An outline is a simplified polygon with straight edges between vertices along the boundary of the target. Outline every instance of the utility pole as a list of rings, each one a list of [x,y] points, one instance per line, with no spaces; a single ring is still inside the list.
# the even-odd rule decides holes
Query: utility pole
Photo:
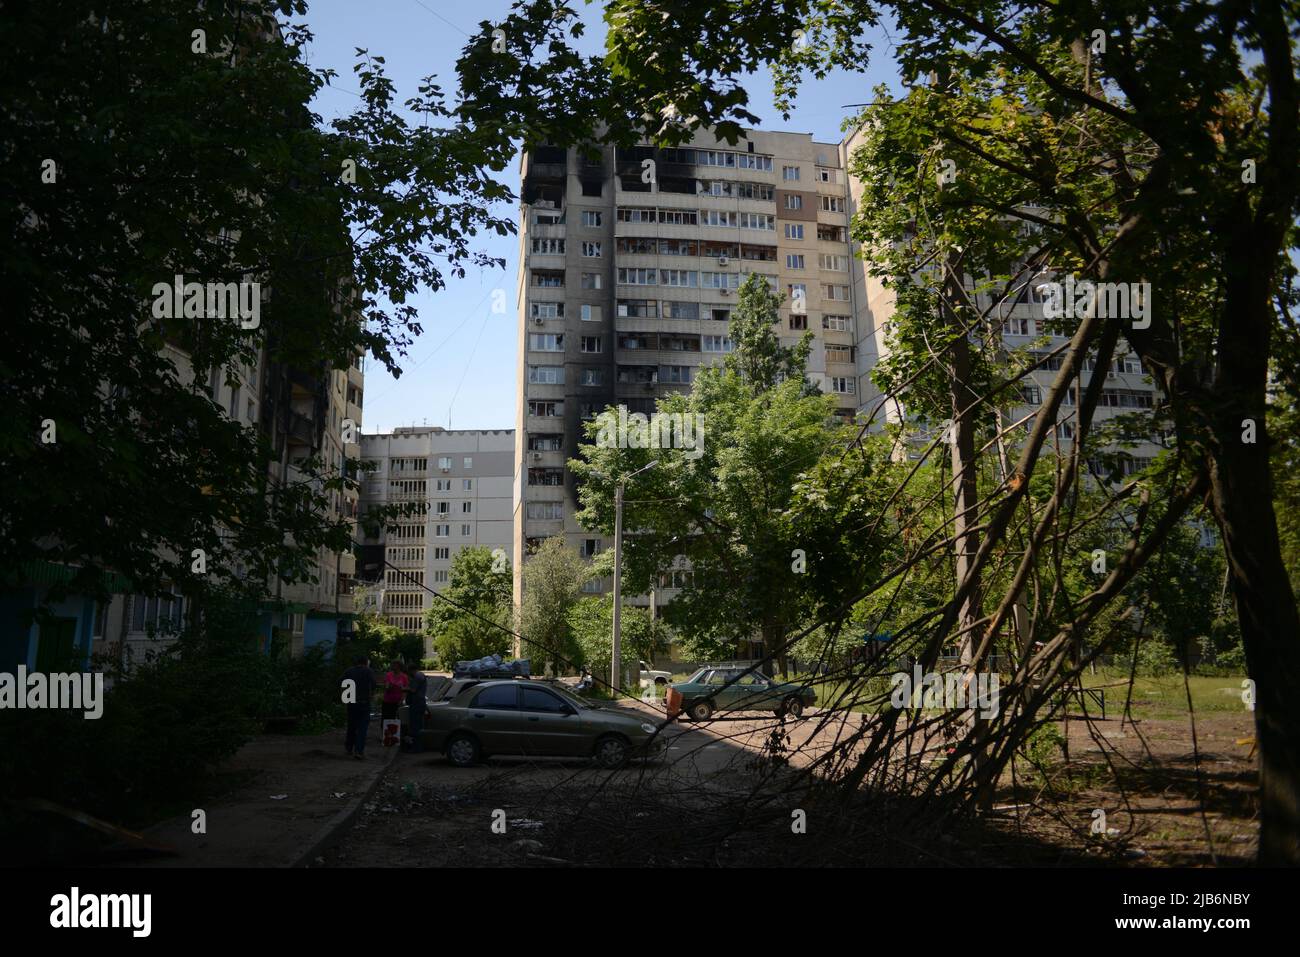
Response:
[[[621,573],[622,551],[622,516],[624,491],[627,481],[657,464],[657,460],[653,460],[640,469],[621,478],[616,485],[615,494],[614,572],[613,584],[611,684],[616,691],[630,686],[630,680],[625,680],[622,673],[621,650]]]

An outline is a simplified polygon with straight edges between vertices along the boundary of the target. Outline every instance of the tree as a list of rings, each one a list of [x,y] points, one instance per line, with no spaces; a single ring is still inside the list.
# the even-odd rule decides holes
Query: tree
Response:
[[[545,539],[523,566],[523,597],[520,615],[522,640],[522,654],[532,659],[534,671],[549,670],[560,673],[571,673],[583,655],[576,642],[569,614],[580,598],[580,588],[589,575],[589,568],[576,551],[565,544],[561,536]]]
[[[612,596],[584,596],[570,609],[569,622],[584,667],[600,680],[607,682],[612,666]],[[624,657],[634,660],[651,661],[657,652],[666,649],[668,643],[666,629],[660,621],[651,619],[648,609],[624,603],[621,619],[621,638]]]
[[[490,654],[507,652],[513,640],[510,633],[512,579],[509,565],[502,553],[495,554],[485,546],[471,546],[459,550],[452,559],[448,587],[444,593],[449,602],[436,597],[426,615],[426,634],[432,636],[433,648],[442,667],[447,668],[459,660],[473,660]]]
[[[803,373],[808,341],[793,349],[781,346],[773,330],[779,302],[761,278],[752,275],[737,294],[738,341],[721,368],[702,368],[690,393],[660,399],[657,414],[699,424],[692,447],[637,448],[629,432],[628,449],[600,438],[612,419],[597,418],[586,425],[590,441],[569,464],[580,482],[580,524],[613,534],[613,487],[619,479],[656,458],[659,466],[638,476],[634,493],[625,499],[625,575],[629,593],[647,593],[658,576],[689,562],[689,580],[665,610],[666,619],[689,648],[709,656],[735,654],[740,643],[760,640],[765,658],[777,657],[785,671],[784,644],[795,628],[817,607],[818,595],[840,597],[839,589],[864,580],[873,567],[873,537],[843,534],[862,527],[862,512],[843,523],[842,503],[865,504],[862,497],[880,457],[849,446],[855,430],[833,422],[834,399],[809,388]],[[820,475],[824,483],[808,478],[828,458]],[[835,485],[834,501],[825,493]]]
[[[279,457],[256,428],[233,422],[208,393],[211,378],[228,379],[257,359],[311,381],[367,351],[392,372],[421,327],[409,297],[487,260],[469,245],[480,228],[507,234],[514,225],[491,210],[510,191],[490,177],[514,155],[512,146],[450,121],[440,88],[427,81],[405,106],[427,122],[409,123],[379,57],[359,54],[355,82],[362,90],[355,111],[325,127],[307,104],[334,76],[304,63],[308,30],[277,19],[306,13],[301,0],[224,0],[200,4],[185,0],[114,6],[75,0],[58,5],[6,4],[0,14],[0,31],[22,39],[0,67],[6,97],[0,273],[12,322],[0,362],[0,392],[9,411],[0,427],[0,464],[16,481],[0,505],[0,581],[18,581],[33,558],[78,566],[77,576],[49,596],[77,590],[105,597],[105,569],[127,577],[138,592],[173,586],[193,595],[246,578],[300,580],[310,575],[319,549],[349,550],[353,532],[347,520],[327,521],[328,503],[354,477],[356,464],[300,461],[301,480],[277,486],[267,474]],[[167,317],[168,288],[179,273],[185,282],[237,286],[250,315],[210,314],[202,294],[189,313]],[[194,549],[207,553],[203,572],[194,570]]]

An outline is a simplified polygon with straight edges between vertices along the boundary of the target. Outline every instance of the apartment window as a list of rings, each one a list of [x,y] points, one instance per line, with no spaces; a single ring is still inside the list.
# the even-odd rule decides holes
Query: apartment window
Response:
[[[669,269],[660,271],[660,283],[666,286],[685,287],[694,288],[698,286],[698,273],[694,271]]]
[[[1127,356],[1117,362],[1120,371],[1127,374],[1139,374],[1144,372],[1140,359],[1135,356]]]
[[[803,208],[802,203],[802,197],[798,195],[790,194],[785,195],[785,208],[789,210],[800,210]]]
[[[836,284],[823,284],[822,289],[823,298],[828,300],[845,302],[849,301],[849,286]]]
[[[449,546],[436,546],[434,549],[434,560],[449,560]]]
[[[787,286],[787,291],[791,304],[791,311],[798,313],[806,313],[807,299],[807,285],[804,283],[794,283]]]
[[[527,506],[527,518],[541,520],[563,520],[563,506],[561,502],[529,502]]]
[[[560,468],[529,468],[528,473],[528,485],[533,486],[562,486],[564,481],[564,470]]]
[[[473,479],[465,478],[463,481],[462,487],[463,491],[473,491]]]
[[[1034,327],[1033,320],[1029,318],[1019,317],[1014,317],[1004,321],[1002,328],[1003,334],[1030,336],[1034,335]]]
[[[729,337],[717,335],[706,335],[702,337],[702,351],[707,352],[729,353],[733,351],[733,344]]]
[[[712,308],[710,311],[710,319],[714,321],[729,322],[731,315],[731,310],[727,308]]]
[[[658,281],[658,270],[646,268],[618,268],[618,283],[629,285],[656,285]]]
[[[798,181],[800,178],[800,168],[797,166],[782,166],[782,178],[786,181]]]
[[[824,330],[833,331],[850,331],[850,317],[838,315],[825,315],[822,319],[822,325]]]
[[[819,254],[819,267],[824,270],[833,271],[847,271],[848,267],[848,257],[834,254]]]
[[[546,288],[562,288],[564,285],[564,276],[563,272],[548,273],[533,271],[533,285]]]
[[[598,211],[590,211],[589,210],[581,212],[581,226],[594,228],[602,226],[602,213]]]
[[[805,268],[805,257],[801,254],[786,254],[786,269],[796,269],[801,270]]]
[[[836,345],[827,345],[825,348],[827,362],[853,363],[854,359],[854,347],[850,346]]]
[[[596,368],[585,368],[581,370],[581,376],[580,385],[585,386],[599,386],[603,385],[603,370]]]
[[[844,197],[827,196],[823,195],[819,199],[821,211],[840,213],[846,212],[846,206]]]
[[[816,173],[818,181],[824,183],[838,183],[837,171],[834,169],[822,167],[818,167]]]
[[[528,382],[534,384],[564,384],[564,370],[562,366],[537,366],[529,365],[528,370]]]
[[[692,380],[692,367],[688,366],[663,366],[661,369],[661,380],[665,382],[672,383],[689,384]]]
[[[601,197],[603,184],[601,180],[583,180],[581,185],[582,195],[585,197]]]
[[[695,226],[699,224],[697,211],[691,210],[678,210],[662,209],[657,211],[659,224]]]
[[[788,223],[784,227],[784,234],[787,239],[791,239],[800,240],[804,239],[804,225]]]
[[[579,547],[579,551],[580,557],[587,558],[593,557],[600,552],[600,544],[599,539],[585,539]]]
[[[529,415],[548,417],[563,417],[563,406],[562,402],[552,401],[530,400],[528,404],[528,411]]]
[[[472,532],[472,526],[469,524],[461,524],[461,537],[469,537]]]
[[[1021,387],[1021,395],[1024,402],[1030,405],[1039,405],[1042,401],[1042,395],[1041,388],[1037,385],[1025,385]]]
[[[238,414],[240,393],[240,388],[237,384],[232,390],[228,412],[230,419],[236,419]]]
[[[771,214],[740,212],[738,216],[738,224],[740,228],[771,231],[775,230],[775,216]]]
[[[599,258],[602,256],[601,243],[592,241],[584,241],[582,244],[582,256],[588,258]]]
[[[855,394],[856,390],[855,378],[851,377],[830,377],[831,391],[838,394]]]
[[[772,185],[760,183],[735,183],[733,194],[739,198],[769,201],[774,200],[775,190]]]
[[[817,238],[824,241],[843,242],[847,242],[847,232],[844,226],[838,226],[818,225],[817,230]]]
[[[700,225],[712,227],[737,227],[738,220],[737,213],[732,211],[712,210],[705,210],[700,213]]]
[[[563,435],[552,433],[539,433],[528,436],[528,450],[533,451],[558,451],[562,450]]]
[[[658,300],[618,300],[617,305],[617,315],[621,317],[648,318],[659,318]]]
[[[586,289],[602,289],[601,274],[597,273],[582,273],[581,278],[581,288]]]
[[[532,241],[532,251],[535,254],[550,255],[563,255],[565,252],[565,240],[553,238],[534,238]]]
[[[664,317],[674,319],[699,319],[699,303],[693,303],[670,301],[665,301],[663,305]]]
[[[564,334],[532,333],[529,337],[531,350],[536,351],[562,352],[564,348]]]
[[[564,304],[555,302],[533,302],[531,305],[531,316],[534,318],[549,319],[562,318],[564,315]]]
[[[462,502],[462,514],[472,514],[472,502],[465,501],[467,502]]]
[[[789,317],[789,328],[793,331],[802,331],[807,329],[808,323],[806,314],[794,314]]]
[[[470,456],[464,456],[463,459],[463,467],[467,470],[472,469],[473,465],[473,458]]]
[[[581,353],[602,353],[602,341],[600,336],[581,336],[580,341]]]
[[[449,513],[450,509],[450,503],[446,501],[440,501],[436,503],[436,511],[438,515],[445,515]]]
[[[740,275],[736,273],[724,273],[704,271],[700,273],[700,285],[704,288],[738,289],[740,284]]]
[[[601,321],[601,305],[583,304],[580,307],[580,317],[582,321]]]
[[[445,470],[450,469],[452,460],[449,456],[443,456],[438,458],[438,467]]]
[[[445,584],[448,582],[449,574],[447,569],[441,569],[433,571],[433,584]]]
[[[656,210],[644,208],[621,208],[617,210],[616,218],[618,222],[643,223],[653,223],[657,221]]]
[[[446,524],[435,525],[435,537],[440,538],[446,538],[450,536],[450,526]]]

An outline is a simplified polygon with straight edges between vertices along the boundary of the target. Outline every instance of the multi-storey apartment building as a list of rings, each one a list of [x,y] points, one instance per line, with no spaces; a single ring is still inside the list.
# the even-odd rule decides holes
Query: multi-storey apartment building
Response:
[[[366,580],[371,599],[385,620],[410,633],[420,632],[432,598],[426,589],[442,592],[448,585],[452,557],[465,546],[484,546],[510,556],[512,537],[512,474],[515,457],[515,433],[511,430],[451,430],[428,426],[396,428],[393,432],[361,436],[361,459],[376,465],[363,484],[361,506],[363,511],[380,505],[416,503],[413,515],[399,519],[377,537],[367,537],[365,552],[376,556],[363,561],[360,577]]]
[[[783,343],[794,344],[809,330],[815,339],[807,371],[825,392],[839,395],[842,415],[852,416],[859,405],[847,224],[848,193],[840,147],[802,134],[751,131],[734,147],[705,133],[679,148],[566,150],[541,148],[523,157],[519,282],[519,380],[513,557],[517,603],[522,593],[521,567],[530,548],[555,534],[586,555],[606,545],[574,521],[575,485],[565,466],[582,439],[582,423],[610,405],[626,405],[631,412],[651,413],[659,396],[688,389],[699,369],[731,351],[728,323],[738,287],[748,273],[759,273],[783,296],[779,333]]]

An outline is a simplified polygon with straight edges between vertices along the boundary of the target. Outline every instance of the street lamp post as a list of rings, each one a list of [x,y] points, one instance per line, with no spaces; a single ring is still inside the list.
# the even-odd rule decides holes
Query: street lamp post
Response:
[[[621,655],[621,570],[622,548],[622,514],[624,489],[627,481],[657,464],[657,459],[652,461],[636,471],[625,476],[617,482],[615,493],[614,571],[613,584],[611,685],[616,691],[631,683],[623,681]]]

